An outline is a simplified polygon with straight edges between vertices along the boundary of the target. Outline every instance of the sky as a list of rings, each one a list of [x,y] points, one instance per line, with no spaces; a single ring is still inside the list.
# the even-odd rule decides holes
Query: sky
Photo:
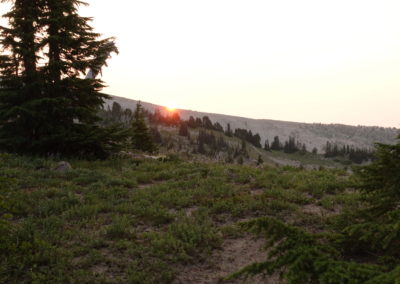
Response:
[[[400,128],[400,16],[400,0],[337,0],[333,1],[321,0],[201,0],[129,0],[85,0],[91,5],[80,9],[82,15],[93,17],[93,27],[105,37],[115,36],[120,53],[112,57],[107,68],[103,70],[103,79],[108,85],[105,91],[110,94],[178,108],[248,117],[302,122],[339,123],[354,125],[374,125]]]

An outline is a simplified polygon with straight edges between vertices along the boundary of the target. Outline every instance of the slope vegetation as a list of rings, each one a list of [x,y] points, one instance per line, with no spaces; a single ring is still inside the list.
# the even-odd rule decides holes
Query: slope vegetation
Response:
[[[245,232],[237,224],[259,217],[270,216],[289,224],[301,227],[310,232],[320,232],[325,230],[328,220],[340,211],[349,210],[361,203],[360,195],[353,187],[353,182],[343,170],[306,171],[298,168],[284,167],[273,168],[268,166],[256,168],[245,166],[182,161],[171,155],[166,161],[136,161],[130,158],[116,158],[105,161],[70,161],[72,169],[62,172],[54,170],[57,162],[50,159],[28,158],[5,154],[0,154],[0,243],[0,283],[36,282],[35,283],[203,283],[231,282],[224,279],[242,267],[265,258],[266,254],[263,250],[264,240],[257,235]],[[259,275],[245,283],[262,283],[268,280],[278,281],[274,274],[266,280]]]

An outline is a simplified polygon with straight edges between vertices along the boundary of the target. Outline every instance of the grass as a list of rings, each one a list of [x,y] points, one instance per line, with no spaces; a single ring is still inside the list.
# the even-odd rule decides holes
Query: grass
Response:
[[[307,171],[291,167],[271,167],[255,168],[236,165],[191,163],[177,160],[167,162],[147,161],[137,165],[128,159],[112,159],[105,161],[70,161],[73,169],[66,172],[56,172],[51,169],[57,164],[55,160],[0,154],[0,255],[0,283],[172,283],[178,274],[177,267],[207,260],[215,250],[219,250],[225,238],[241,235],[235,224],[240,221],[263,216],[273,216],[281,220],[313,230],[322,230],[331,224],[342,221],[333,218],[336,211],[357,206],[361,200],[345,172],[338,170]],[[325,214],[313,214],[303,209],[308,206],[318,207]]]

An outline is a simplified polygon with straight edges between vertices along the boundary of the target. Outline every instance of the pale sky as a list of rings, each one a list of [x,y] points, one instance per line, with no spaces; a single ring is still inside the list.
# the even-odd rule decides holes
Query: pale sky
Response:
[[[163,105],[174,105],[180,108],[250,117],[305,122],[340,123],[355,125],[372,125],[400,127],[400,0],[344,0],[265,0],[261,1],[249,0],[167,0],[86,0],[91,6],[81,9],[84,15],[93,16],[96,30],[106,36],[116,36],[120,54],[109,61],[109,67],[104,70],[103,78],[109,86],[106,93]]]

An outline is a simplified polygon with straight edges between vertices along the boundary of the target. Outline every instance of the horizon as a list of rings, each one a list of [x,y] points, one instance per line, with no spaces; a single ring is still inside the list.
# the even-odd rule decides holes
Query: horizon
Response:
[[[375,127],[400,130],[400,127],[389,126],[371,125],[359,125],[361,124],[356,125],[340,123],[336,123],[332,122],[333,123],[312,122],[296,121],[282,120],[270,118],[255,118],[244,116],[235,115],[223,113],[218,113],[193,109],[173,108],[172,112],[173,111],[182,111],[197,112],[203,114],[220,115],[224,116],[235,117],[254,120],[263,120],[276,121],[294,123],[314,124],[333,125],[341,125],[355,127]],[[171,111],[169,106],[161,105],[153,102],[143,101],[138,99],[118,96],[114,95],[110,95],[113,97],[116,97],[135,101],[147,104],[155,105],[155,106],[164,108],[167,111]],[[217,121],[211,121],[214,122],[219,122]]]
[[[112,95],[149,102],[160,105],[172,105],[177,108],[257,119],[266,119],[310,123],[357,125],[400,128],[400,34],[396,29],[400,24],[400,19],[396,13],[400,8],[400,3],[394,0],[374,1],[340,1],[330,2],[313,0],[299,1],[215,1],[207,0],[200,3],[191,1],[175,0],[166,2],[158,0],[144,1],[128,1],[117,0],[110,6],[106,1],[88,0],[89,6],[79,8],[82,16],[92,16],[94,29],[105,37],[115,36],[121,54],[114,55],[103,72],[103,79],[108,86],[103,92]],[[1,4],[0,12],[4,13],[7,4]]]

